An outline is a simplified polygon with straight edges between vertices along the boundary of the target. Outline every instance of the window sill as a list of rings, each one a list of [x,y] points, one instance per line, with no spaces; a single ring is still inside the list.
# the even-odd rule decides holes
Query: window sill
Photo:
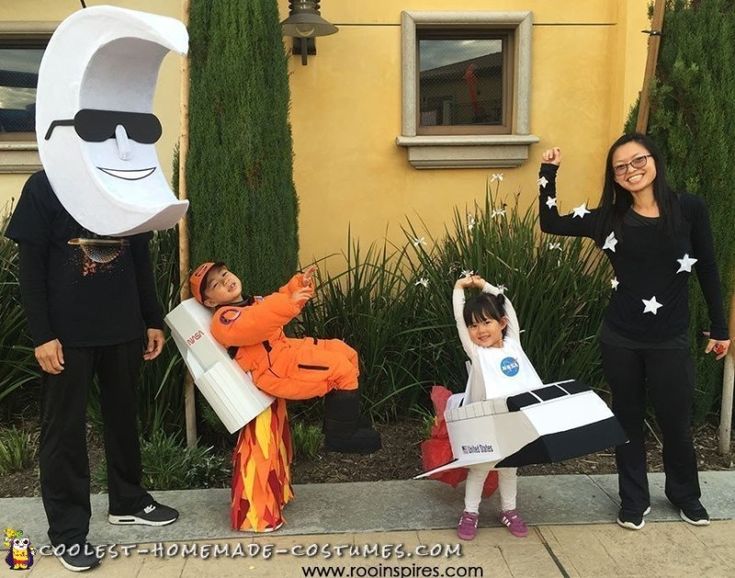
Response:
[[[42,169],[42,167],[38,151],[37,143],[33,141],[14,142],[8,141],[0,141],[0,173],[13,174],[30,174]]]
[[[528,160],[529,146],[539,142],[539,137],[531,135],[422,135],[420,136],[399,136],[396,140],[397,145],[408,148],[408,161],[416,169],[461,168],[518,167]]]

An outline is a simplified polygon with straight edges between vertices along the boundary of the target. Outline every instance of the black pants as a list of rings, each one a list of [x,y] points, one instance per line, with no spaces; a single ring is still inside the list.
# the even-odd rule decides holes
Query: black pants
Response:
[[[663,459],[665,475],[665,495],[675,505],[680,506],[699,499],[701,495],[698,478],[696,458],[691,435],[691,419],[694,385],[694,365],[688,350],[657,350],[653,349],[631,350],[601,343],[603,369],[612,393],[612,410],[629,436],[629,443],[616,447],[616,452],[621,508],[632,513],[642,513],[650,504],[647,476],[644,423],[646,395],[650,397],[663,438]]]
[[[138,380],[143,350],[141,339],[122,344],[96,347],[64,347],[64,370],[58,375],[44,374],[42,387],[41,430],[39,458],[42,497],[49,524],[49,537],[53,545],[84,543],[89,529],[90,507],[90,478],[86,442],[86,407],[88,390],[96,372],[100,384],[109,495],[109,512],[117,515],[135,513],[153,501],[141,485],[141,461],[137,428],[135,388]]]

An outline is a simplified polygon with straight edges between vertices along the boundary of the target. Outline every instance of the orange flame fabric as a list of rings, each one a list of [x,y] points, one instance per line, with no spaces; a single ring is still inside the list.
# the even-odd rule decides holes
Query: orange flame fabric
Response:
[[[234,530],[261,532],[272,531],[284,523],[283,510],[285,506],[294,496],[291,484],[291,472],[290,467],[293,455],[292,445],[285,399],[276,399],[271,406],[243,428],[240,432],[237,444],[233,453],[233,465],[231,499],[231,524]]]
[[[449,439],[444,414],[447,402],[452,392],[445,387],[436,385],[432,387],[430,396],[433,404],[435,413],[434,424],[431,430],[430,438],[421,443],[421,448],[423,467],[425,472],[448,463],[454,458]],[[430,478],[446,483],[455,487],[467,478],[467,468],[456,468],[433,474]],[[482,496],[486,498],[493,494],[498,486],[497,471],[491,470],[485,481]]]

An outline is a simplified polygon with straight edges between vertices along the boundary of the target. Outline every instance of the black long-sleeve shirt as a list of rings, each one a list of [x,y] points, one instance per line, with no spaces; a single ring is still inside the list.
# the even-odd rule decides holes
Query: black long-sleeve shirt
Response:
[[[622,226],[622,239],[617,239],[612,229],[607,233],[601,248],[608,258],[615,272],[612,295],[605,314],[605,321],[610,328],[624,337],[642,342],[656,343],[686,333],[689,324],[688,283],[690,275],[695,268],[709,312],[711,338],[721,340],[729,339],[722,303],[720,279],[715,259],[712,235],[706,205],[700,197],[681,193],[678,197],[683,219],[682,225],[673,236],[667,235],[657,225],[633,226],[624,220]],[[597,209],[588,210],[585,205],[578,207],[569,215],[560,216],[556,204],[556,183],[557,165],[543,163],[539,175],[539,210],[541,230],[556,235],[593,238],[600,215]]]
[[[80,226],[63,207],[53,191],[45,173],[41,171],[31,176],[26,183],[5,234],[19,244],[19,279],[23,303],[33,341],[36,346],[57,338],[66,346],[112,345],[140,337],[146,328],[163,328],[162,312],[157,301],[148,245],[150,233],[121,238],[101,238]]]

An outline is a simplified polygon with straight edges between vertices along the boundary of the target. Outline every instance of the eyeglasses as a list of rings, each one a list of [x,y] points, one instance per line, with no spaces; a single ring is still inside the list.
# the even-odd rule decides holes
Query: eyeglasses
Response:
[[[647,154],[636,157],[627,163],[623,163],[613,166],[613,170],[616,176],[621,176],[627,173],[629,166],[635,169],[639,169],[644,167],[647,163],[647,159],[653,156],[650,154]]]
[[[73,126],[79,137],[88,142],[102,142],[115,136],[115,131],[118,124],[123,126],[129,138],[143,144],[153,144],[159,139],[162,133],[161,124],[155,115],[148,113],[144,113],[87,109],[80,109],[73,119],[55,120],[51,123],[45,136],[45,141],[50,139],[54,129],[58,126]]]

